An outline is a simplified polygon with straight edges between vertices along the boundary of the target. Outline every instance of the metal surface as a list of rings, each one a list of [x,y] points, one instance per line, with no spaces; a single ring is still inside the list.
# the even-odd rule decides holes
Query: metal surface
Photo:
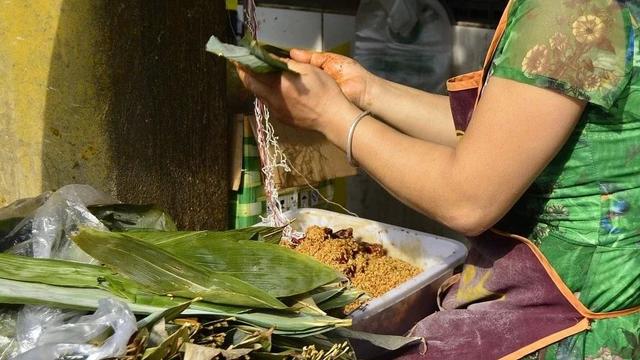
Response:
[[[329,227],[335,230],[353,227],[354,237],[362,241],[382,245],[389,256],[400,259],[423,269],[422,273],[368,303],[364,308],[351,314],[354,329],[370,331],[375,333],[400,335],[406,332],[418,321],[436,310],[435,296],[440,283],[452,273],[453,269],[464,261],[467,252],[466,247],[457,241],[421,232],[319,209],[300,209],[285,213],[289,218],[295,219],[293,223],[294,230],[302,231],[313,225]]]

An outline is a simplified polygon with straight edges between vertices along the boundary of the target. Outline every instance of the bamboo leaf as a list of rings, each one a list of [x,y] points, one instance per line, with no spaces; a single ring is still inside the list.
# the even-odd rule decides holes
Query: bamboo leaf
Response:
[[[275,69],[283,70],[287,70],[291,71],[288,67],[286,63],[281,60],[272,53],[267,50],[272,49],[277,52],[278,52],[280,56],[285,58],[289,55],[287,51],[270,45],[262,46],[254,39],[252,38],[250,33],[247,32],[245,36],[240,40],[239,44],[244,47],[249,49],[250,53],[270,66]]]
[[[256,51],[245,47],[222,43],[215,36],[211,36],[206,46],[206,50],[220,56],[227,58],[228,60],[236,62],[256,73],[266,73],[285,70],[288,70],[287,64],[274,58],[273,60],[267,57],[261,58],[252,53]],[[265,54],[258,53],[263,56]]]
[[[347,289],[338,295],[318,304],[318,307],[324,311],[341,308],[350,304],[361,298],[367,299],[367,295],[362,291],[355,289]]]
[[[424,340],[420,337],[410,337],[387,335],[374,334],[351,330],[351,329],[340,328],[332,331],[327,335],[331,336],[335,336],[339,338],[344,338],[362,340],[366,341],[377,347],[392,351],[407,346],[420,343]]]
[[[119,296],[131,298],[137,290],[137,285],[133,282],[112,272],[109,268],[93,265],[70,261],[25,257],[0,252],[0,278],[13,280],[71,287],[107,289]]]
[[[69,309],[93,311],[98,308],[98,300],[114,296],[105,290],[81,288],[73,288],[0,279],[0,303],[7,304],[20,304],[43,305]],[[338,327],[346,327],[351,325],[351,319],[339,319],[327,316],[314,316],[301,314],[287,313],[254,312],[248,313],[230,313],[222,311],[214,311],[205,307],[205,302],[193,303],[190,308],[183,312],[184,315],[223,317],[227,318],[232,317],[242,323],[266,329],[274,328],[274,334],[287,336],[302,337],[322,333]],[[117,298],[129,306],[132,312],[139,314],[149,314],[165,310],[171,306],[162,307],[140,303],[135,303],[127,299]],[[181,301],[177,301],[170,306],[180,305]]]
[[[81,249],[94,258],[104,263],[119,273],[140,284],[150,291],[162,295],[173,295],[190,298],[201,297],[205,300],[214,303],[265,308],[285,309],[287,307],[274,297],[259,288],[227,274],[213,272],[208,269],[195,265],[190,264],[156,246],[141,241],[125,233],[116,233],[84,228],[72,239]]]
[[[326,315],[326,313],[319,308],[311,296],[302,295],[294,299],[294,302],[291,308],[300,312],[315,315]]]
[[[244,230],[232,232],[146,232],[142,231],[128,232],[127,234],[139,240],[156,245],[188,263],[207,268],[212,271],[229,275],[242,280],[264,290],[275,297],[287,297],[308,292],[318,287],[337,280],[341,275],[331,268],[310,257],[278,245],[261,242],[243,240],[238,238],[248,234],[259,235],[274,229],[265,227],[264,231]]]
[[[163,296],[145,293],[139,293],[135,295],[134,303],[140,305],[149,306],[159,310],[171,308],[192,300],[185,298]],[[203,315],[210,314],[234,314],[246,312],[252,310],[251,308],[216,304],[204,301],[199,301],[193,303],[185,313],[193,313],[193,311],[204,311]]]
[[[324,290],[319,292],[315,292],[311,295],[315,303],[318,304],[322,303],[344,292],[347,289],[344,287],[335,287],[337,288],[333,288],[326,290]],[[318,289],[322,289],[324,288],[320,288]]]
[[[138,329],[146,328],[147,330],[151,330],[155,324],[159,321],[164,319],[165,322],[170,321],[176,318],[193,304],[197,299],[195,299],[183,303],[165,310],[153,313],[138,322],[137,325]]]

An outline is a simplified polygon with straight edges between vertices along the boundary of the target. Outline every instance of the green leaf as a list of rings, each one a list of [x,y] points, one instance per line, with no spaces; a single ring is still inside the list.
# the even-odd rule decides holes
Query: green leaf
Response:
[[[70,287],[93,288],[107,289],[120,296],[131,297],[137,290],[137,285],[133,282],[112,272],[110,269],[100,266],[86,264],[77,262],[60,260],[35,258],[13,255],[6,253],[0,253],[0,278],[22,281]]]
[[[366,294],[362,291],[355,289],[351,288],[346,290],[338,295],[318,304],[319,308],[325,311],[335,309],[341,308],[350,304],[361,298],[367,298]]]
[[[171,308],[192,300],[187,298],[163,296],[145,293],[139,293],[135,295],[134,303],[140,305],[149,306],[159,310]],[[192,304],[186,312],[191,314],[195,311],[201,311],[204,315],[209,314],[234,314],[246,312],[252,310],[251,308],[216,304],[204,301],[199,301]]]
[[[171,321],[177,317],[181,314],[193,304],[196,300],[194,299],[168,309],[151,314],[146,317],[138,322],[137,325],[138,329],[146,328],[147,330],[151,330],[156,323],[164,319],[165,322]]]
[[[147,232],[139,231],[126,233],[139,240],[153,244],[190,264],[206,268],[211,271],[222,273],[235,277],[267,292],[274,297],[285,297],[305,293],[318,287],[337,280],[341,275],[328,266],[310,257],[281,246],[257,241],[237,240],[241,235],[250,235],[254,236],[265,233],[254,229],[229,232],[211,232],[207,231],[191,232]],[[264,228],[268,231],[273,232],[273,228]]]
[[[264,329],[275,328],[274,333],[285,336],[302,337],[320,334],[338,327],[344,327],[351,326],[351,319],[339,319],[327,316],[313,316],[301,314],[274,312],[260,312],[256,310],[249,313],[233,313],[208,309],[206,305],[215,306],[204,302],[193,303],[190,308],[183,312],[184,315],[221,317],[226,318],[233,317],[239,322]],[[20,304],[43,305],[69,309],[93,311],[97,308],[99,299],[114,297],[110,293],[104,290],[83,288],[73,288],[0,279],[0,303],[7,304]],[[143,303],[135,303],[125,298],[117,298],[129,306],[130,310],[137,314],[151,314],[180,304],[183,300],[173,302],[170,306],[156,306]]]
[[[252,38],[250,33],[248,31],[245,36],[240,41],[240,45],[244,47],[249,49],[251,54],[252,54],[272,67],[276,69],[285,70],[289,70],[287,64],[274,55],[268,51],[266,47],[261,46],[256,40]],[[272,49],[279,52],[282,57],[288,57],[288,53],[284,50],[270,45],[265,45]]]
[[[73,239],[76,244],[89,255],[109,266],[119,273],[140,284],[150,291],[162,295],[171,295],[190,298],[200,297],[209,302],[221,304],[262,308],[285,309],[287,306],[266,292],[250,284],[227,274],[214,272],[202,267],[188,263],[158,247],[137,239],[127,233],[115,233],[83,228]]]
[[[291,308],[300,312],[315,315],[325,315],[327,314],[318,307],[314,300],[312,296],[301,295],[301,296],[294,298],[294,302]]]
[[[287,64],[281,61],[261,48],[257,43],[248,43],[247,47],[231,45],[223,43],[214,36],[211,36],[206,46],[206,50],[220,56],[227,58],[228,60],[236,62],[256,73],[265,73],[285,70],[289,70]]]
[[[410,337],[387,335],[374,334],[351,330],[351,329],[340,328],[332,331],[327,335],[343,338],[362,340],[366,341],[377,347],[392,351],[407,346],[420,343],[424,340],[420,337]]]
[[[98,218],[107,228],[113,231],[125,231],[133,229],[149,229],[169,231],[173,231],[177,230],[175,223],[167,213],[155,206],[151,205],[115,204],[111,205],[107,205],[91,206],[88,208],[92,214]]]
[[[344,292],[347,289],[344,287],[337,287],[327,290],[322,290],[324,291],[314,293],[311,295],[316,304],[319,304],[324,302]]]

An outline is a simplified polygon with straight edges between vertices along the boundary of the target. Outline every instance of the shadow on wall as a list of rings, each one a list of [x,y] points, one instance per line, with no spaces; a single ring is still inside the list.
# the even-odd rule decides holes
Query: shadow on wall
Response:
[[[123,202],[155,203],[168,210],[182,227],[193,229],[205,228],[220,229],[227,226],[228,182],[228,124],[224,99],[225,83],[225,64],[203,50],[210,35],[225,36],[227,21],[222,1],[197,0],[185,1],[146,1],[142,0],[84,1],[63,0],[61,7],[48,82],[43,145],[43,191],[70,183],[86,183],[113,194]]]

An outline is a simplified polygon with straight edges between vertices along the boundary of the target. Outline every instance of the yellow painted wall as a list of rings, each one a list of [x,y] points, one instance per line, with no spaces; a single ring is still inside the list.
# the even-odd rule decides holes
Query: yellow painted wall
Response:
[[[0,139],[0,206],[19,198],[36,195],[45,189],[55,188],[70,182],[88,183],[107,191],[113,191],[113,183],[104,132],[104,115],[109,102],[109,71],[101,58],[105,52],[99,48],[105,44],[103,30],[100,25],[101,13],[96,1],[28,0],[2,1],[0,8]]]
[[[88,184],[112,194],[124,202],[156,204],[169,211],[182,227],[218,229],[227,225],[228,183],[227,111],[224,98],[226,78],[224,60],[205,52],[205,44],[212,34],[224,39],[228,28],[224,2],[207,0],[0,0],[0,206],[21,198],[28,197],[72,183]]]

